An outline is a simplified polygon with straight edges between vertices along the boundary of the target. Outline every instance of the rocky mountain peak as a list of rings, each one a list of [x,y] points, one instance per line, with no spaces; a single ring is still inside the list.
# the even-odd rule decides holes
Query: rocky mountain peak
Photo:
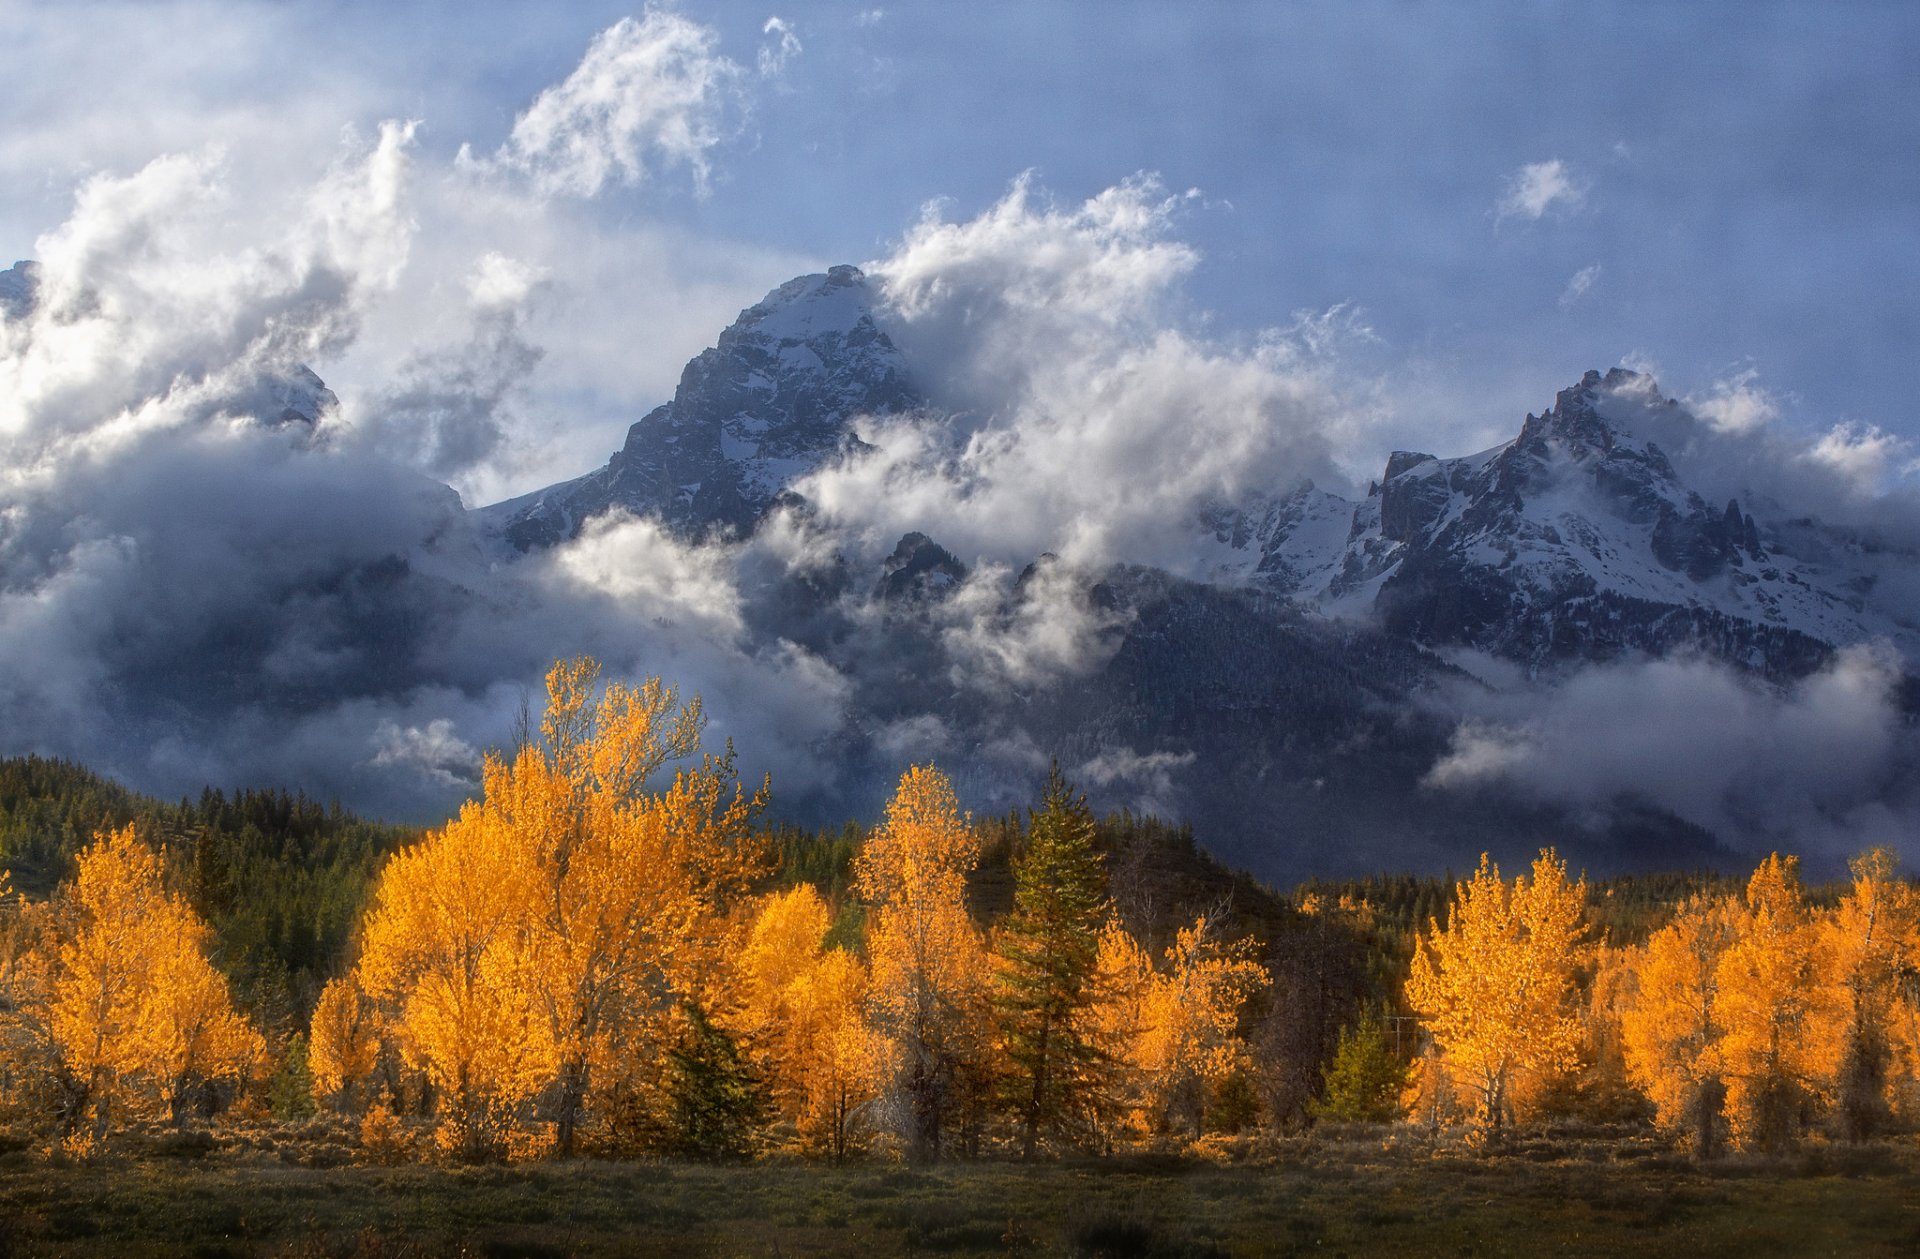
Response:
[[[908,411],[921,404],[902,355],[880,323],[878,295],[858,268],[844,265],[790,280],[744,311],[709,348],[687,364],[672,400],[636,422],[606,467],[584,477],[486,510],[486,525],[522,551],[571,538],[588,518],[615,506],[660,519],[682,536],[750,532],[798,478],[859,442],[852,429],[855,418]]]
[[[940,597],[964,582],[968,571],[958,558],[921,532],[913,531],[904,535],[884,564],[876,592],[882,599],[915,601]]]
[[[38,264],[30,259],[15,262],[10,268],[0,271],[0,312],[9,318],[24,318],[34,305],[38,287]]]

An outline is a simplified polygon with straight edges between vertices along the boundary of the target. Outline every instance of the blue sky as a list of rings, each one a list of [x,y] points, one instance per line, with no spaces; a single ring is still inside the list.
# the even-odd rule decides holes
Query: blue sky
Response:
[[[591,466],[735,311],[798,270],[887,256],[934,199],[956,220],[982,213],[1026,170],[1049,197],[1072,205],[1145,170],[1181,199],[1167,230],[1199,256],[1163,317],[1232,345],[1306,312],[1345,307],[1350,370],[1370,381],[1380,420],[1342,448],[1357,473],[1394,444],[1452,451],[1501,439],[1588,366],[1649,364],[1669,392],[1698,399],[1741,397],[1810,434],[1848,423],[1920,439],[1909,383],[1920,298],[1920,9],[1894,4],[1783,5],[719,4],[673,6],[738,73],[697,174],[672,160],[563,205],[423,212],[402,299],[322,372],[344,393],[396,369],[469,254],[548,235],[542,270],[558,280],[532,332],[547,354],[521,408],[526,438],[512,453],[452,479],[472,498],[488,498]],[[78,182],[97,172],[128,174],[158,155],[221,146],[235,216],[267,212],[277,190],[312,182],[351,126],[368,135],[383,118],[418,119],[415,159],[425,172],[448,169],[461,145],[494,153],[534,98],[573,73],[598,33],[645,9],[617,4],[12,4],[1,5],[0,253],[26,257],[68,214]],[[596,242],[575,274],[556,241],[584,232]]]

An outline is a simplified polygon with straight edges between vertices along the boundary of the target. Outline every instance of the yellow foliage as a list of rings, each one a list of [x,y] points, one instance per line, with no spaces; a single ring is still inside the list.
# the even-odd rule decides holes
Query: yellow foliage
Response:
[[[1253,957],[1251,941],[1222,942],[1217,920],[1203,914],[1189,927],[1181,929],[1165,956],[1167,971],[1151,976],[1140,1006],[1141,1030],[1134,1043],[1134,1062],[1147,1083],[1148,1103],[1155,1126],[1167,1130],[1178,1112],[1184,1114],[1195,1138],[1204,1132],[1204,1107],[1211,1088],[1247,1066],[1247,1049],[1237,1030],[1246,1001],[1271,981],[1266,969]]]
[[[1094,968],[1087,987],[1093,999],[1074,1013],[1075,1031],[1093,1051],[1096,1067],[1081,1103],[1097,1149],[1110,1153],[1123,1135],[1144,1135],[1148,1120],[1141,1090],[1142,1076],[1140,1042],[1149,1017],[1148,1002],[1155,980],[1151,958],[1115,916],[1108,918],[1098,937]]]
[[[402,1121],[386,1108],[377,1106],[370,1109],[359,1125],[358,1136],[361,1147],[371,1160],[378,1163],[399,1163],[410,1157],[413,1149],[412,1137]]]
[[[678,772],[663,791],[646,790],[650,775],[698,749],[702,721],[698,699],[684,704],[659,680],[599,687],[599,665],[585,659],[559,662],[549,674],[543,743],[485,761],[482,796],[443,829],[394,857],[382,873],[365,926],[357,981],[389,1014],[389,1033],[411,1064],[424,1069],[443,1099],[446,1147],[467,1157],[531,1153],[548,1140],[528,1127],[534,1100],[552,1092],[557,1147],[570,1152],[602,1080],[635,1076],[624,1058],[655,1034],[681,1000],[713,1001],[725,970],[728,904],[760,869],[762,855],[748,833],[767,793],[746,794],[733,774],[731,752]]]
[[[1510,1116],[1509,1090],[1517,1071],[1564,1071],[1577,1063],[1579,1026],[1571,1011],[1572,979],[1584,932],[1585,882],[1567,883],[1565,866],[1549,848],[1536,859],[1531,875],[1506,883],[1484,853],[1475,875],[1459,884],[1446,928],[1433,921],[1417,946],[1407,987],[1409,1004],[1427,1018],[1431,1033],[1455,1081],[1477,1093],[1478,1121],[1484,1131],[1497,1134]]]
[[[92,1138],[104,1138],[120,1106],[140,1112],[163,1108],[176,1120],[183,1118],[189,1090],[206,1079],[245,1079],[264,1052],[261,1039],[233,1009],[226,980],[206,960],[211,934],[189,906],[163,889],[159,859],[127,828],[100,836],[78,856],[75,879],[65,890],[68,925],[55,955],[47,1015],[49,1038],[66,1071],[79,1083],[93,1118]]]
[[[1895,856],[1883,848],[1863,854],[1851,864],[1852,884],[1847,896],[1817,926],[1820,967],[1836,988],[1815,1016],[1820,1025],[1813,1038],[1828,1054],[1823,1070],[1830,1076],[1840,1133],[1857,1140],[1873,1135],[1903,1106],[1915,1080],[1915,1044],[1901,1032],[1913,1025],[1914,994],[1905,980],[1920,968],[1920,892],[1898,877]]]
[[[1749,880],[1744,911],[1737,919],[1735,938],[1719,959],[1715,974],[1725,1034],[1719,1051],[1728,1086],[1727,1100],[1734,1140],[1745,1149],[1780,1149],[1794,1141],[1804,1107],[1831,1077],[1833,1047],[1819,1042],[1819,1028],[1832,1025],[1831,992],[1822,982],[1818,935],[1805,902],[1796,859],[1772,854]]]
[[[353,973],[331,980],[320,993],[312,1018],[309,1042],[309,1063],[315,1101],[352,1112],[357,1088],[375,1072],[380,1049],[377,1011],[365,998]]]
[[[1723,1045],[1725,1026],[1719,984],[1720,963],[1741,929],[1738,908],[1719,898],[1692,898],[1681,907],[1671,922],[1647,940],[1634,960],[1636,990],[1622,1028],[1629,1075],[1654,1104],[1660,1124],[1673,1131],[1689,1133],[1695,1152],[1703,1157],[1713,1154],[1725,1091]]]
[[[917,1155],[936,1154],[954,1102],[956,1073],[982,1054],[988,960],[984,939],[969,917],[964,902],[965,878],[978,859],[979,838],[958,806],[950,782],[932,766],[909,768],[888,806],[884,825],[872,835],[854,863],[858,890],[871,906],[868,942],[871,972],[868,1006],[880,1030],[897,1046],[908,1104],[912,1112],[911,1142]]]

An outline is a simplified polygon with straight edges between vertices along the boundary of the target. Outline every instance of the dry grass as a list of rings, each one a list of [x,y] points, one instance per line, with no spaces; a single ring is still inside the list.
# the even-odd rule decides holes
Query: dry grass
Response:
[[[93,1166],[50,1168],[22,1149],[0,1155],[0,1254],[358,1257],[620,1255],[932,1255],[1189,1256],[1250,1255],[1689,1255],[1909,1255],[1920,1251],[1920,1147],[1817,1148],[1788,1161],[1738,1161],[1699,1171],[1650,1140],[1564,1135],[1529,1138],[1495,1158],[1429,1151],[1416,1141],[1362,1128],[1320,1133],[1230,1162],[1149,1158],[1023,1167],[999,1162],[920,1169],[867,1165],[839,1169],[783,1162],[737,1167],[587,1161],[476,1168],[366,1166],[334,1130],[321,1126],[295,1133],[243,1133],[216,1143],[151,1141]]]

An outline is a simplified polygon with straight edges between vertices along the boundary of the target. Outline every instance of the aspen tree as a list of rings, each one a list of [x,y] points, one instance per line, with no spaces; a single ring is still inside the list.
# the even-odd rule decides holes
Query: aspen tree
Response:
[[[1507,884],[1484,853],[1474,876],[1458,885],[1446,927],[1432,919],[1417,946],[1407,987],[1409,1005],[1425,1016],[1450,1075],[1477,1094],[1479,1128],[1483,1135],[1496,1140],[1504,1129],[1510,1111],[1509,1090],[1517,1071],[1565,1070],[1577,1062],[1578,1024],[1571,1014],[1572,976],[1584,930],[1585,882],[1567,883],[1565,864],[1548,848],[1533,863],[1532,875]]]
[[[348,974],[329,981],[317,1000],[310,1025],[309,1058],[315,1101],[351,1115],[358,1110],[360,1088],[376,1071],[380,1050],[378,1013],[362,993],[356,975]]]
[[[1176,1115],[1184,1116],[1195,1138],[1204,1133],[1208,1092],[1247,1065],[1247,1047],[1237,1032],[1246,1001],[1270,981],[1266,970],[1253,957],[1250,941],[1224,942],[1217,916],[1202,913],[1191,926],[1181,929],[1165,955],[1167,970],[1151,979],[1142,1009],[1143,1027],[1135,1048],[1136,1059],[1147,1085],[1154,1125],[1168,1132]]]
[[[675,773],[670,786],[649,792],[648,779],[668,763],[697,751],[703,720],[697,699],[684,703],[660,680],[600,685],[598,663],[583,658],[554,665],[539,742],[485,762],[482,798],[441,831],[395,857],[382,874],[366,924],[358,981],[394,1015],[389,1029],[412,1063],[426,1070],[447,1110],[442,1140],[467,1157],[495,1156],[526,1136],[534,1102],[545,1098],[558,1151],[570,1154],[603,1082],[631,1076],[636,1053],[656,1061],[677,1026],[674,1012],[685,1004],[711,1005],[725,969],[726,910],[761,865],[749,828],[767,793],[746,794],[734,773],[731,751]]]
[[[915,766],[904,774],[882,823],[855,861],[857,889],[872,907],[868,943],[871,966],[870,1008],[877,1024],[897,1048],[908,1121],[910,1151],[916,1159],[938,1158],[962,1082],[956,1077],[980,1049],[977,1038],[987,968],[984,942],[969,917],[964,903],[965,879],[978,860],[979,839],[960,809],[948,779],[931,766]]]
[[[1860,855],[1851,864],[1852,885],[1847,895],[1819,925],[1823,969],[1840,988],[1826,1013],[1828,1026],[1817,1034],[1816,1042],[1831,1049],[1827,1073],[1832,1077],[1838,1133],[1852,1141],[1864,1140],[1887,1126],[1897,1070],[1895,1026],[1903,1000],[1902,981],[1920,968],[1920,895],[1899,877],[1893,853],[1880,849]]]
[[[1794,1144],[1802,1114],[1818,1090],[1824,1066],[1817,1032],[1831,1019],[1832,1000],[1821,981],[1818,938],[1798,875],[1798,859],[1773,853],[1751,876],[1733,940],[1717,964],[1716,975],[1726,1030],[1721,1049],[1728,1085],[1728,1101],[1733,1137],[1744,1149],[1782,1150]]]
[[[101,835],[77,857],[75,878],[63,890],[65,924],[53,963],[46,1022],[51,1044],[76,1092],[76,1104],[67,1117],[70,1131],[90,1117],[88,1129],[73,1132],[79,1149],[105,1138],[122,1110],[161,1109],[178,1122],[186,1118],[192,1089],[211,1080],[245,1080],[263,1049],[261,1039],[233,1009],[227,982],[206,960],[211,934],[190,907],[164,889],[159,858],[137,838],[131,826]]]
[[[1740,924],[1736,908],[1718,897],[1695,897],[1683,904],[1671,922],[1651,936],[1634,961],[1636,992],[1622,1025],[1627,1067],[1634,1082],[1654,1103],[1660,1125],[1688,1135],[1695,1157],[1710,1158],[1717,1152],[1727,1091],[1722,1041],[1726,1032],[1719,977],[1720,962],[1735,940]]]
[[[1148,1003],[1155,979],[1151,957],[1111,913],[1097,935],[1095,958],[1089,985],[1094,999],[1074,1014],[1076,1034],[1092,1049],[1096,1070],[1090,1074],[1079,1101],[1098,1153],[1111,1153],[1123,1133],[1144,1134],[1146,1123],[1141,1043],[1149,1015]]]

